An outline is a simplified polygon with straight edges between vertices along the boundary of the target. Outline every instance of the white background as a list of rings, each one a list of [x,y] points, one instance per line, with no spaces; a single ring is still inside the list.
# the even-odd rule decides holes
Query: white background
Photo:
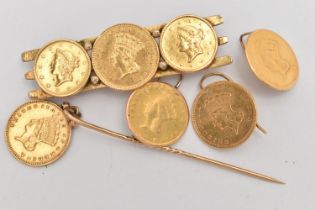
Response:
[[[279,185],[265,182],[174,155],[148,149],[117,140],[80,127],[76,128],[73,133],[72,142],[68,151],[60,160],[46,168],[30,168],[16,161],[7,150],[4,137],[0,143],[0,210],[20,209],[31,210],[54,209],[108,209],[112,210],[133,209],[139,210],[172,209],[231,209],[254,210],[277,209],[294,210],[298,209],[309,210],[315,209],[315,97],[314,62],[315,6],[311,0],[291,1],[287,0],[243,1],[162,0],[154,1],[111,1],[83,0],[71,1],[58,0],[50,1],[31,0],[25,1],[11,0],[1,2],[0,11],[1,44],[0,57],[1,77],[0,99],[0,130],[3,134],[6,122],[11,112],[19,105],[27,101],[27,91],[36,88],[35,82],[24,80],[24,73],[32,68],[32,63],[21,63],[20,53],[25,50],[43,46],[46,42],[59,38],[79,39],[100,34],[106,27],[117,23],[130,22],[145,26],[166,22],[179,15],[191,13],[201,16],[220,14],[224,17],[226,23],[216,28],[218,34],[228,36],[230,43],[219,48],[219,55],[232,55],[235,62],[229,66],[214,70],[225,73],[244,86],[253,94],[257,104],[259,123],[268,130],[268,135],[264,136],[256,129],[248,141],[237,148],[226,150],[217,150],[206,145],[199,140],[190,125],[185,135],[175,146],[187,150],[262,172],[285,181],[287,185]],[[300,77],[296,86],[288,92],[278,92],[270,89],[257,80],[249,68],[238,41],[239,34],[259,28],[265,28],[273,30],[282,35],[291,45],[298,57],[300,66]],[[114,130],[130,134],[124,115],[124,110],[129,93],[109,90],[99,90],[67,99],[73,104],[80,106],[84,119]],[[204,72],[187,75],[180,89],[185,96],[190,107],[199,89],[198,82]]]

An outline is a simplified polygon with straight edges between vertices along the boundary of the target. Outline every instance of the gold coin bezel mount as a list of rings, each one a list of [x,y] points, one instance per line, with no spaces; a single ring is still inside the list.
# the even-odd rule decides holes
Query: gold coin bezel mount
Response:
[[[113,89],[125,91],[129,90],[133,90],[142,86],[153,78],[158,68],[160,58],[160,54],[158,45],[155,40],[151,35],[149,31],[137,25],[128,23],[123,23],[121,24],[117,24],[106,29],[101,35],[97,37],[92,49],[92,65],[94,70],[96,74],[104,84]],[[135,73],[127,73],[126,78],[116,78],[117,76],[113,76],[119,68],[115,68],[111,63],[110,57],[112,52],[108,52],[110,44],[114,43],[115,35],[119,36],[118,35],[120,32],[129,34],[140,40],[137,41],[143,45],[143,48],[137,53],[141,53],[145,56],[148,56],[148,58],[138,57],[141,55],[134,55],[138,61],[138,65],[143,69],[133,72]],[[127,47],[131,47],[129,45],[125,44]],[[140,58],[142,62],[139,62]]]
[[[189,111],[187,103],[183,95],[177,89],[170,85],[166,83],[162,82],[150,82],[135,91],[129,97],[126,109],[126,116],[129,128],[132,132],[135,137],[141,142],[148,145],[160,147],[163,146],[167,146],[173,144],[179,140],[184,134],[187,129],[189,121]],[[181,120],[182,124],[177,132],[167,139],[163,139],[164,142],[156,141],[156,142],[148,137],[144,137],[146,136],[145,132],[138,131],[140,126],[139,122],[135,123],[132,119],[137,114],[134,114],[135,108],[131,105],[136,103],[134,101],[141,101],[141,95],[145,93],[146,88],[154,87],[155,85],[159,90],[164,89],[170,92],[173,96],[171,100],[174,100],[174,97],[177,97],[177,103],[181,103],[182,110],[180,110],[185,117]],[[160,135],[158,139],[162,138]],[[164,95],[160,95],[163,97]]]
[[[249,138],[256,126],[257,120],[257,112],[254,100],[250,93],[240,85],[234,82],[230,81],[218,81],[210,84],[209,84],[201,90],[195,99],[192,108],[192,116],[191,114],[192,124],[194,129],[197,135],[207,144],[214,147],[219,148],[230,148],[235,147],[243,143]],[[228,86],[232,87],[233,89],[237,88],[243,95],[247,97],[250,102],[250,105],[253,112],[252,114],[253,118],[252,119],[249,127],[244,135],[238,137],[236,141],[233,143],[227,142],[229,143],[223,142],[225,143],[216,143],[211,139],[207,138],[202,132],[200,126],[207,126],[205,125],[199,125],[198,121],[200,120],[198,115],[197,114],[199,108],[200,110],[200,107],[199,102],[204,95],[208,95],[209,94],[214,90],[221,85]],[[230,139],[227,141],[231,141],[231,137]],[[208,134],[206,135],[210,135],[212,134]]]
[[[40,88],[45,92],[52,96],[59,97],[65,97],[76,94],[77,93],[81,91],[86,85],[89,80],[91,72],[92,67],[90,58],[86,50],[78,43],[74,41],[65,39],[60,39],[62,40],[56,40],[51,42],[47,44],[42,48],[40,50],[37,55],[35,59],[34,72],[35,79]],[[84,55],[85,59],[83,62],[81,60],[81,66],[84,61],[84,63],[87,67],[85,72],[84,73],[82,81],[79,83],[74,84],[73,88],[70,88],[73,90],[70,90],[66,89],[66,91],[60,92],[53,91],[48,88],[47,88],[45,84],[42,84],[40,76],[37,71],[38,71],[38,67],[39,59],[41,59],[42,53],[46,51],[50,47],[53,45],[58,44],[58,43],[62,45],[64,43],[71,44],[73,49],[73,47],[75,47],[79,49],[78,54],[80,55]]]
[[[48,165],[53,163],[62,157],[69,147],[71,140],[71,134],[72,130],[70,124],[69,126],[68,120],[63,111],[59,106],[54,103],[46,101],[35,100],[28,102],[21,105],[12,113],[8,121],[6,128],[6,143],[9,150],[12,155],[20,162],[29,166],[39,167]],[[39,107],[43,109],[52,110],[54,109],[54,113],[58,112],[58,116],[60,116],[64,122],[64,127],[67,132],[67,137],[63,137],[65,142],[63,146],[59,150],[60,152],[53,157],[51,157],[51,151],[47,153],[47,157],[43,156],[43,160],[41,162],[38,157],[34,162],[34,157],[28,156],[31,158],[27,160],[27,154],[22,155],[23,152],[20,154],[14,149],[11,143],[12,139],[10,139],[10,133],[9,135],[10,130],[15,123],[18,123],[19,119],[23,117],[23,114],[27,114],[27,112],[33,108],[39,108]],[[20,129],[26,132],[25,127],[27,124]],[[39,144],[45,144],[40,142]],[[34,152],[38,148],[35,148]],[[28,150],[24,152],[29,152]]]
[[[161,54],[165,61],[169,65],[174,69],[178,71],[187,73],[192,72],[198,71],[206,68],[212,63],[215,58],[217,52],[218,46],[218,38],[214,29],[210,22],[203,18],[197,16],[191,15],[184,15],[178,17],[174,19],[165,26],[162,31],[160,38],[160,48]],[[172,27],[175,27],[175,25],[181,24],[181,21],[186,21],[186,26],[190,26],[192,20],[198,21],[200,25],[203,24],[207,27],[207,32],[203,32],[204,36],[211,40],[206,40],[200,41],[200,49],[204,50],[206,51],[194,57],[192,61],[190,61],[188,54],[183,52],[179,51],[175,57],[171,51],[175,49],[180,49],[180,46],[170,46],[165,43],[173,42],[176,43],[174,39],[175,34],[172,38]],[[200,56],[206,53],[208,58],[203,57],[202,59]],[[199,27],[198,30],[202,30]],[[169,50],[166,48],[171,48]],[[176,58],[176,61],[173,59]]]
[[[251,70],[255,74],[258,79],[268,86],[276,90],[285,91],[291,89],[296,83],[298,79],[299,70],[297,58],[293,50],[286,40],[284,39],[278,34],[272,31],[264,29],[260,29],[250,33],[249,34],[247,41],[245,45],[245,54]],[[263,55],[261,47],[263,47],[261,42],[263,42],[265,46],[265,52]],[[264,63],[264,59],[268,59]],[[281,66],[279,62],[283,64]],[[276,58],[278,62],[275,61]]]

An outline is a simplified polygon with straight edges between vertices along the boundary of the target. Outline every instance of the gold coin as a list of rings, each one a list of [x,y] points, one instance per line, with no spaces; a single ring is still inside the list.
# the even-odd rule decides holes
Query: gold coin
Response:
[[[202,89],[196,98],[193,105],[192,112],[192,122],[194,129],[200,138],[209,145],[220,148],[227,148],[236,146],[244,142],[249,137],[256,125],[256,110],[254,102],[250,94],[243,88],[239,85],[233,82],[220,81],[211,84]]]
[[[175,143],[184,133],[187,127],[189,119],[189,111],[185,100],[182,94],[176,89],[168,84],[157,82],[150,82],[132,93],[128,101],[126,112],[129,127],[137,139],[138,139],[143,143],[155,146],[166,146]]]
[[[47,165],[59,159],[66,150],[70,144],[71,128],[68,123],[67,119],[62,110],[62,109],[55,104],[50,102],[40,101],[31,101],[20,106],[11,116],[8,122],[6,130],[6,141],[9,149],[15,158],[28,165],[33,166],[42,166]]]
[[[100,35],[95,41],[92,52],[92,62],[94,70],[103,83],[112,88],[120,90],[130,90],[135,89],[143,85],[152,79],[157,70],[159,61],[159,50],[156,42],[149,32],[139,26],[131,24],[119,24],[109,28]]]
[[[59,97],[63,97],[71,95],[76,93],[80,91],[86,84],[90,76],[91,68],[91,64],[89,56],[83,47],[79,44],[73,41],[67,40],[59,40],[50,43],[40,50],[35,61],[34,74],[35,72],[35,78],[39,86],[47,93],[53,96]]]
[[[271,87],[278,90],[287,90],[291,88],[297,81],[299,72],[298,67],[298,62],[296,57],[293,51],[287,42],[281,37],[277,34],[271,31],[262,29],[254,32],[249,35],[245,48],[247,59],[252,70],[258,78],[260,80]]]
[[[175,19],[166,25],[163,30],[161,34],[160,45],[161,53],[166,62],[172,67],[178,71],[189,72],[197,71],[205,68],[210,65],[215,57],[217,51],[218,43],[216,34],[212,26],[209,22],[202,18],[190,15],[182,16]]]

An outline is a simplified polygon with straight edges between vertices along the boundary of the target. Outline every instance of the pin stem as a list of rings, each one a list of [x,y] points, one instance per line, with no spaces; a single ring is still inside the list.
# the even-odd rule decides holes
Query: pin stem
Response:
[[[68,119],[76,124],[80,125],[84,127],[92,129],[104,134],[119,138],[126,141],[143,145],[152,148],[179,155],[184,156],[201,161],[228,169],[250,176],[275,183],[282,184],[284,184],[284,182],[268,176],[249,170],[230,164],[198,155],[174,148],[170,147],[155,147],[148,145],[143,144],[137,140],[137,139],[132,136],[127,136],[95,125],[82,120],[72,114],[67,110],[65,108],[64,112]]]

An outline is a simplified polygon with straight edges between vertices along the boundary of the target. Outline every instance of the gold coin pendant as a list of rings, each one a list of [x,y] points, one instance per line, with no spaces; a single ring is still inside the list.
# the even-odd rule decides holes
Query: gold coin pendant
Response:
[[[6,141],[9,149],[15,158],[28,165],[33,166],[42,166],[47,165],[59,159],[66,150],[70,144],[71,128],[61,108],[54,103],[42,101],[31,101],[20,106],[11,116],[8,122],[6,132]]]
[[[159,82],[150,82],[132,93],[128,101],[126,112],[129,127],[137,139],[138,139],[143,143],[155,146],[166,146],[175,143],[184,133],[187,127],[189,119],[189,111],[185,100],[182,94],[175,88],[167,84]]]
[[[249,35],[245,48],[247,59],[252,70],[258,78],[260,80],[269,86],[275,89],[280,90],[287,90],[294,86],[298,78],[299,71],[298,68],[298,62],[296,57],[293,51],[287,42],[281,37],[277,34],[273,32],[268,30],[262,29],[254,32]]]
[[[244,142],[250,136],[254,129],[256,124],[256,110],[254,102],[250,94],[242,87],[234,82],[220,81],[208,85],[200,91],[193,104],[192,113],[192,122],[194,129],[199,137],[206,143],[209,145],[220,148],[227,148],[236,146]]]

